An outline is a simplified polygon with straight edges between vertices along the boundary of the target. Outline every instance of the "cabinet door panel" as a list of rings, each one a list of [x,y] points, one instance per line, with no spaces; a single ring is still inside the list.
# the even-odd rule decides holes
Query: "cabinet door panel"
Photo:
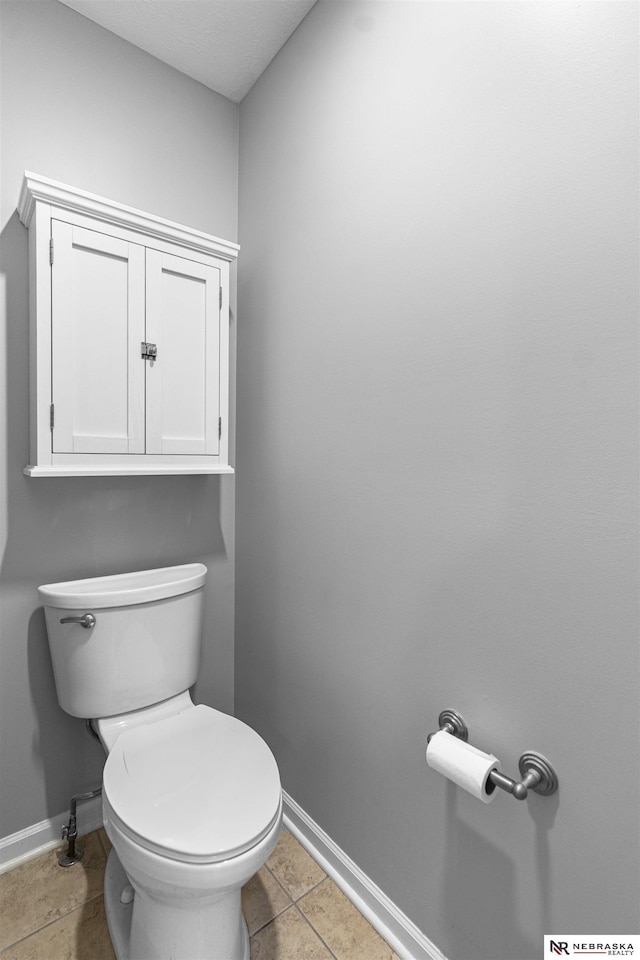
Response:
[[[52,221],[52,233],[55,253],[52,274],[52,389],[55,414],[52,447],[54,453],[144,453],[144,363],[140,357],[140,343],[144,338],[144,247],[60,221]]]
[[[147,454],[217,455],[219,449],[218,428],[220,401],[219,345],[220,327],[219,297],[220,275],[219,269],[147,248],[146,298],[147,308],[146,340],[157,345],[158,359],[148,363],[146,382],[147,410]]]

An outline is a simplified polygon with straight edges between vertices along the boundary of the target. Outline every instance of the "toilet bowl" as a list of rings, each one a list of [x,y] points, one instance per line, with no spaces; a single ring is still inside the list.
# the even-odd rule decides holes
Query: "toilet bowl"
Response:
[[[201,599],[206,568],[198,563],[179,567],[43,586],[38,589],[43,600],[59,702],[69,714],[89,718],[107,753],[103,777],[103,818],[112,846],[105,874],[105,909],[117,960],[249,960],[249,937],[241,909],[241,889],[269,857],[277,841],[282,824],[282,794],[277,764],[266,742],[246,724],[211,707],[194,704],[187,689],[194,680],[200,642]]]
[[[195,707],[187,693],[162,704],[145,723],[129,721],[122,730],[122,717],[94,721],[94,726],[106,746],[115,727],[121,729],[109,751],[103,774],[103,818],[105,828],[134,893],[127,937],[127,913],[120,908],[121,890],[106,896],[107,917],[114,945],[130,960],[172,957],[205,958],[249,958],[248,936],[240,907],[240,890],[266,860],[277,842],[282,820],[282,799],[277,765],[267,745],[248,725],[202,704]]]

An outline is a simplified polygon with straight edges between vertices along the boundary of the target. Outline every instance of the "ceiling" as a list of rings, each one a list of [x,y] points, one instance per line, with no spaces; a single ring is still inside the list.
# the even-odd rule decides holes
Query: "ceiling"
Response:
[[[62,3],[173,67],[233,101],[240,102],[317,0],[60,0]]]

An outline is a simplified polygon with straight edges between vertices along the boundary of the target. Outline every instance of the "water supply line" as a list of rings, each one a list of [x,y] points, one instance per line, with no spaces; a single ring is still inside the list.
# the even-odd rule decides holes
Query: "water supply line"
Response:
[[[77,803],[95,798],[103,793],[101,787],[92,791],[76,795],[71,798],[70,805],[70,814],[69,823],[62,828],[62,839],[68,841],[68,846],[66,851],[61,851],[58,855],[58,862],[60,866],[69,867],[81,860],[84,852],[83,848],[77,845],[77,828],[76,813]]]

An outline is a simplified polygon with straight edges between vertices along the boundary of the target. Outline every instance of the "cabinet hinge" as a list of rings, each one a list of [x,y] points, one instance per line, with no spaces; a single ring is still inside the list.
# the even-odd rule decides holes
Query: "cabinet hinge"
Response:
[[[222,309],[222,289],[220,286],[219,291],[219,309]]]
[[[52,430],[53,432],[54,426],[54,405],[52,402],[50,405],[50,430]]]
[[[223,418],[219,417],[219,428],[218,432],[219,440],[221,439],[222,433],[222,419]]]
[[[49,246],[49,253],[50,265],[53,265],[54,259],[54,239],[50,237]]]

